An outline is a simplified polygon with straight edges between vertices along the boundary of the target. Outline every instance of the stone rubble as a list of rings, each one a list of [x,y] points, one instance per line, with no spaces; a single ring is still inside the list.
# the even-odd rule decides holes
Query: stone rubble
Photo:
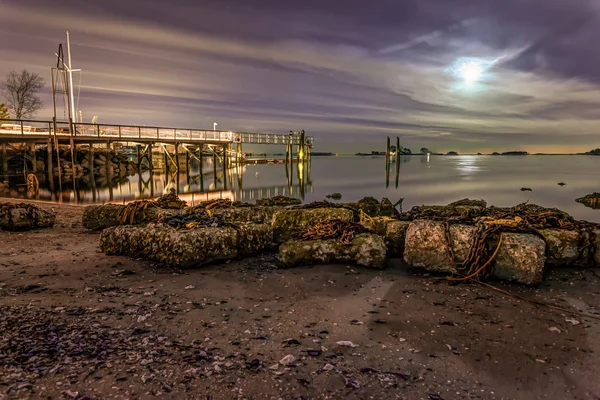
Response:
[[[466,259],[474,242],[477,229],[474,225],[452,223],[447,227],[441,220],[425,219],[406,220],[402,215],[459,215],[474,218],[486,214],[486,204],[482,201],[459,201],[447,206],[415,206],[410,213],[398,214],[391,202],[385,198],[380,202],[372,198],[366,198],[356,203],[334,205],[326,201],[312,203],[306,207],[295,207],[296,199],[282,198],[274,202],[263,201],[260,206],[223,201],[216,207],[210,208],[210,204],[176,210],[149,208],[141,210],[136,217],[137,226],[114,226],[104,230],[101,236],[101,247],[107,254],[125,254],[185,268],[203,265],[268,250],[274,245],[279,245],[278,260],[285,266],[325,263],[352,263],[373,268],[384,268],[388,258],[402,257],[408,265],[443,274],[458,274],[457,264]],[[539,236],[522,233],[502,233],[503,240],[493,263],[494,277],[530,285],[541,282],[545,266],[569,266],[592,258],[600,266],[600,231],[591,233],[556,229],[539,229]],[[325,221],[334,219],[346,222],[356,222],[360,216],[361,224],[374,232],[357,235],[349,245],[337,239],[298,240],[307,229]],[[124,205],[89,206],[84,213],[84,226],[89,229],[101,229],[116,224]],[[211,227],[184,229],[154,223],[169,215],[181,219],[196,212],[199,206],[220,222]]]
[[[0,230],[13,231],[24,231],[41,228],[48,228],[54,226],[56,220],[56,216],[54,210],[46,210],[31,204],[23,203],[19,204],[7,203],[0,203]]]
[[[363,233],[356,236],[350,245],[342,243],[339,239],[319,240],[302,241],[298,240],[291,240],[286,242],[280,246],[278,259],[287,267],[302,265],[320,263],[353,263],[367,267],[374,268],[384,268],[386,263],[387,248],[383,239],[380,235],[367,233]]]

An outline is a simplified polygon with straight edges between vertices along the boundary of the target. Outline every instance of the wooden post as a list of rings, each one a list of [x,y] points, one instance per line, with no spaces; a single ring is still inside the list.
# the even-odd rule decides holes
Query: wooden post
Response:
[[[96,190],[96,186],[94,170],[94,152],[93,143],[90,143],[89,146],[88,156],[89,170],[89,176],[91,185],[92,193],[92,199],[95,203],[97,197]]]
[[[179,143],[176,142],[175,145],[175,158],[176,170],[178,174],[179,168],[179,153],[178,149],[179,147]]]
[[[290,154],[290,147],[289,142],[286,146],[285,160],[286,170],[287,172],[287,166],[289,162]]]
[[[75,128],[72,120],[70,117],[69,121],[70,133],[70,146],[71,162],[71,166],[73,173],[73,178],[75,175],[75,167],[76,163],[75,154],[75,142],[74,144]]]
[[[35,142],[32,142],[29,147],[30,153],[30,157],[32,161],[32,165],[33,173],[36,173],[37,171],[37,161],[36,146]]]
[[[389,163],[391,155],[391,152],[390,139],[391,138],[387,137],[386,150],[386,164]]]
[[[165,145],[162,146],[163,152],[164,164],[164,168],[165,174],[168,174],[169,170],[169,162],[166,147]]]
[[[113,195],[112,178],[113,172],[113,168],[109,165],[113,162],[111,160],[110,153],[111,149],[110,142],[107,142],[106,159],[107,178],[109,193],[109,200],[112,201],[114,196]]]
[[[50,187],[51,196],[52,195],[54,195],[54,189],[53,168],[53,162],[52,157],[53,159],[52,140],[50,136],[49,137],[47,143],[47,177]]]
[[[297,163],[302,163],[304,160],[304,131],[303,129],[300,133],[298,146]]]
[[[223,156],[223,175],[224,173],[223,180],[223,184],[224,190],[227,190],[227,180],[228,162],[229,158],[227,154],[228,146],[230,145],[226,144],[224,147]]]
[[[185,169],[188,170],[190,169],[190,155],[189,150],[186,150],[185,155]],[[189,174],[188,175],[189,177]]]
[[[149,168],[151,172],[153,169],[153,142],[150,142],[150,143],[147,150],[147,155],[149,162]],[[151,186],[153,186],[152,184]]]
[[[202,173],[203,169],[203,144],[200,144],[199,147],[199,152],[198,156],[200,165],[200,173]]]
[[[189,150],[186,149],[185,156],[185,163],[186,177],[186,181],[189,186],[190,182],[190,163]]]
[[[236,162],[239,166],[242,162],[242,144],[241,142],[236,144]]]
[[[400,163],[401,159],[401,152],[400,139],[401,138],[397,137],[396,146],[396,154],[395,175],[395,187],[398,188],[399,180]]]
[[[6,143],[2,143],[2,171],[5,173],[9,172],[8,171],[8,160],[6,147]]]
[[[216,186],[217,167],[217,159],[215,149],[213,149],[213,171],[215,183]]]

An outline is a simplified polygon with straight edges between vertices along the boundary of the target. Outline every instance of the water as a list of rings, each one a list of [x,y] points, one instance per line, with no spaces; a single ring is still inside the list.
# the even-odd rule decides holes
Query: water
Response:
[[[575,202],[574,199],[599,190],[600,157],[588,156],[431,156],[428,163],[426,156],[402,156],[396,188],[395,165],[391,167],[388,184],[386,185],[385,163],[383,157],[313,157],[310,167],[305,165],[299,172],[295,164],[291,173],[286,174],[285,165],[248,165],[223,171],[222,166],[217,165],[216,180],[213,165],[203,165],[203,176],[197,164],[191,166],[189,174],[184,171],[168,176],[160,172],[114,178],[110,187],[106,177],[82,176],[74,182],[78,190],[73,192],[73,180],[53,181],[54,189],[43,174],[38,176],[40,188],[36,194],[28,190],[23,176],[9,176],[9,189],[0,190],[0,196],[80,204],[122,203],[137,199],[159,196],[178,186],[180,197],[191,203],[219,197],[251,202],[259,198],[283,195],[298,197],[307,202],[324,199],[325,195],[335,192],[343,193],[343,201],[354,201],[366,196],[387,197],[393,202],[404,197],[404,210],[419,204],[445,204],[462,198],[485,199],[490,205],[511,206],[527,201],[547,207],[554,207],[564,210],[578,219],[600,222],[600,210],[594,210]],[[531,188],[532,192],[520,192],[521,187]],[[558,186],[557,182],[566,182],[566,186]]]

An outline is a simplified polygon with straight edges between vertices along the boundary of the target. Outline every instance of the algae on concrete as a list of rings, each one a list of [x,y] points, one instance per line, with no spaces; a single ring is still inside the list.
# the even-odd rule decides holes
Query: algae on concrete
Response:
[[[468,255],[475,240],[477,227],[469,225],[451,225],[449,229],[450,244],[447,239],[444,223],[431,220],[414,220],[407,229],[404,256],[405,261],[411,266],[420,267],[433,272],[441,272],[454,274],[459,272],[455,263],[463,262]],[[497,255],[493,262],[494,270],[494,276],[501,279],[510,280],[525,284],[532,284],[539,283],[542,278],[546,259],[544,241],[535,235],[520,233],[506,233],[502,234],[502,242]],[[449,245],[454,255],[454,261],[450,258]]]
[[[216,217],[222,217],[224,221],[232,223],[244,223],[248,222],[260,224],[271,224],[275,213],[284,207],[279,206],[253,206],[255,207],[227,208],[219,209],[212,211],[212,215]]]
[[[547,247],[546,253],[548,257],[547,260],[548,264],[556,266],[563,266],[575,263],[578,259],[585,260],[589,257],[589,251],[587,248],[583,249],[581,256],[579,249],[585,247],[582,245],[583,239],[582,234],[576,231],[572,231],[560,229],[543,229],[538,231],[542,235]]]
[[[374,218],[362,221],[364,226],[378,233],[383,236],[388,250],[388,257],[402,257],[404,252],[405,244],[406,232],[410,223],[407,221],[401,221],[385,217],[374,217]]]
[[[297,208],[292,209],[284,209],[276,212],[273,217],[273,222],[274,240],[280,244],[295,237],[309,227],[325,221],[329,219],[338,219],[345,222],[349,222],[353,221],[353,211],[343,208],[313,208],[309,209]]]
[[[543,240],[535,235],[518,233],[502,233],[503,240],[496,258],[495,263],[494,276],[501,279],[515,281],[523,284],[532,285],[541,282],[543,275],[546,260],[545,253],[545,244]]]
[[[287,266],[294,266],[321,263],[353,263],[372,268],[382,268],[385,266],[387,249],[384,240],[380,235],[372,233],[364,233],[355,236],[351,244],[344,244],[338,239],[300,241],[292,240],[288,241],[280,246],[279,251],[279,260]]]
[[[84,208],[82,223],[83,227],[90,230],[94,230],[98,231],[107,228],[121,225],[120,216],[127,205],[105,204],[107,205],[98,205],[88,206]],[[185,212],[185,209],[165,209],[153,207],[149,207],[135,213],[135,224],[137,225],[158,222],[161,217],[167,215],[180,215]]]
[[[192,229],[179,229],[157,224],[150,224],[144,227],[134,226],[120,226],[108,228],[102,232],[100,240],[100,247],[108,255],[125,255],[147,259],[182,268],[191,268],[229,259],[239,256],[247,256],[264,250],[272,245],[272,230],[269,225],[249,224],[240,224],[234,227],[227,226],[221,227],[200,227]]]

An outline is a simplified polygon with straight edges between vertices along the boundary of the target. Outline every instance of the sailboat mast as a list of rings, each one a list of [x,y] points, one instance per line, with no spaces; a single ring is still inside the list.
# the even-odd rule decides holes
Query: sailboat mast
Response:
[[[73,87],[72,64],[71,53],[70,38],[69,31],[66,32],[67,40],[68,61],[69,85],[69,93],[71,109],[71,117],[72,121],[77,122],[74,100]]]

